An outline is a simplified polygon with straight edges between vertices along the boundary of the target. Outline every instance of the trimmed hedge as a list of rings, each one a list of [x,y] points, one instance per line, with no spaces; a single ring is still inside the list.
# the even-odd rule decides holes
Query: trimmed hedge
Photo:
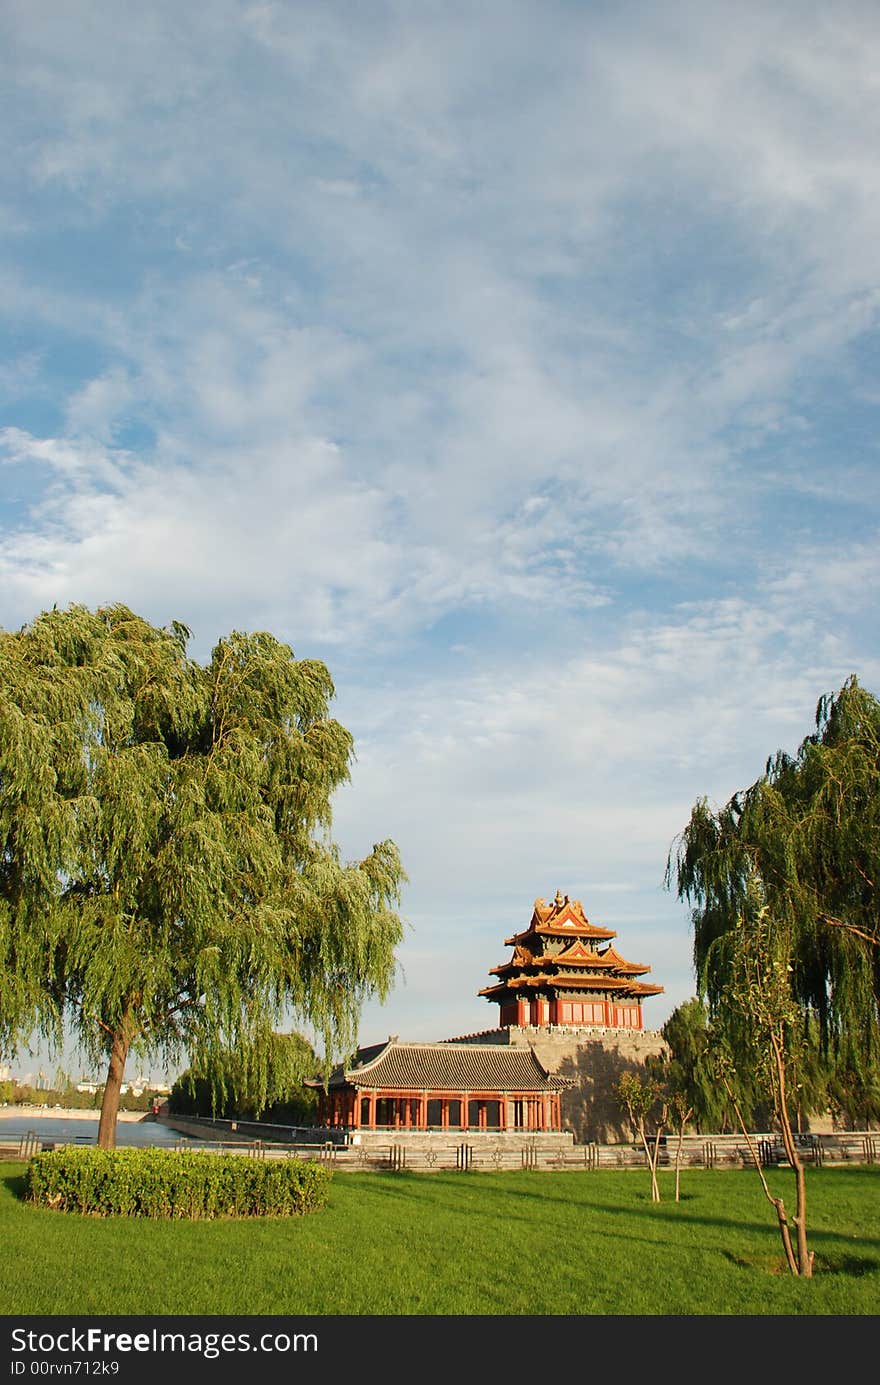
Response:
[[[33,1156],[26,1174],[27,1200],[55,1209],[88,1215],[194,1219],[300,1215],[321,1209],[328,1201],[331,1173],[324,1165],[295,1158],[276,1160],[204,1152],[164,1150],[158,1148],[106,1150],[93,1147],[64,1147]]]

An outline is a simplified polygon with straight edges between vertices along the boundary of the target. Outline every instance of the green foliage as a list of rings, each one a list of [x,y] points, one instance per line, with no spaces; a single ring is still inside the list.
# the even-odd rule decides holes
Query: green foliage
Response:
[[[621,1076],[617,1084],[617,1094],[633,1125],[637,1127],[642,1123],[659,1116],[663,1095],[663,1089],[660,1083],[649,1075],[641,1079],[635,1072],[626,1071]]]
[[[774,1001],[786,1008],[788,1036],[802,1046],[814,1032],[833,1078],[833,1066],[856,1076],[863,1090],[876,1088],[880,1037],[880,927],[876,886],[880,873],[880,703],[851,676],[836,696],[822,697],[816,711],[816,731],[805,738],[794,757],[780,751],[768,761],[763,775],[748,789],[734,795],[724,807],[714,811],[705,799],[699,800],[667,864],[667,880],[693,907],[694,957],[699,989],[713,1015],[730,1002],[731,967],[736,953],[735,936],[750,911],[749,893],[758,890],[769,930],[762,944]],[[741,968],[737,985],[744,1000],[745,971]],[[750,1004],[756,1000],[753,971]],[[789,998],[799,1012],[788,1011]]]
[[[189,1068],[174,1084],[169,1099],[170,1111],[179,1114],[192,1114],[216,1118],[261,1119],[289,1124],[309,1125],[315,1123],[318,1097],[315,1089],[303,1086],[304,1079],[313,1077],[319,1067],[319,1061],[312,1047],[302,1035],[294,1034],[270,1034],[262,1081],[255,1080],[252,1065],[235,1053],[223,1053],[212,1056],[201,1073]]]
[[[0,1102],[7,1100],[12,1104],[33,1106],[60,1107],[65,1110],[93,1110],[100,1108],[103,1088],[99,1087],[95,1092],[80,1092],[71,1086],[61,1090],[32,1086],[11,1082],[7,1084],[0,1084]],[[147,1088],[136,1095],[130,1088],[119,1097],[119,1109],[125,1111],[146,1111],[150,1109],[154,1096],[163,1096]],[[2,1094],[7,1090],[11,1093],[7,1098]]]
[[[344,864],[329,836],[332,794],[348,779],[353,750],[350,733],[327,714],[334,687],[324,664],[295,658],[291,649],[268,633],[233,633],[218,642],[206,667],[188,658],[186,627],[156,628],[120,604],[90,611],[80,606],[47,612],[15,633],[0,631],[0,1053],[34,1032],[59,1042],[67,1022],[91,1061],[109,1061],[101,1139],[130,1049],[172,1066],[185,1051],[200,1071],[219,1053],[234,1050],[249,1067],[249,1089],[261,1104],[269,1099],[268,1036],[292,1012],[323,1035],[328,1059],[354,1049],[362,1001],[391,988],[402,927],[396,909],[404,876],[394,843],[381,841],[362,861]]]
[[[202,1219],[222,1217],[291,1216],[319,1210],[328,1200],[331,1173],[314,1161],[257,1159],[243,1156],[164,1150],[155,1148],[112,1150],[67,1147],[35,1155],[28,1165],[26,1179],[28,1200],[54,1209],[86,1215]]]
[[[737,1118],[725,1088],[718,1080],[714,1053],[720,1037],[710,1028],[707,1008],[700,998],[695,997],[676,1008],[663,1027],[662,1033],[669,1049],[668,1057],[652,1058],[648,1065],[654,1076],[672,1093],[680,1095],[692,1113],[691,1121],[698,1132],[718,1131],[724,1133],[737,1128]],[[733,1077],[737,1101],[752,1128],[766,1128],[768,1116],[767,1104],[758,1091],[750,1068],[744,1063]]]
[[[773,1111],[749,1054],[755,1037],[751,1026],[743,1024],[729,1006],[721,1007],[711,1023],[704,1001],[694,998],[675,1009],[662,1029],[669,1050],[668,1056],[652,1056],[646,1061],[650,1072],[672,1093],[680,1092],[692,1110],[692,1124],[698,1132],[729,1132],[738,1128],[738,1120],[728,1087],[749,1129],[762,1130],[773,1127]],[[880,1118],[880,1084],[875,1078],[859,1076],[839,1063],[821,1044],[817,1020],[808,1013],[802,1013],[788,1054],[792,1077],[790,1093],[793,1115],[798,1128],[807,1128],[812,1117],[830,1115],[836,1128],[862,1129]],[[739,1062],[733,1062],[732,1035],[738,1035]],[[719,1058],[723,1058],[726,1082],[719,1081]]]

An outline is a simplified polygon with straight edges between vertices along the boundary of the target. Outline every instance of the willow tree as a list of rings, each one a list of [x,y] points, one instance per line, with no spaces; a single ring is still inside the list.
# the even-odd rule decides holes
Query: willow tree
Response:
[[[306,1037],[298,1033],[271,1033],[267,1045],[253,1046],[244,1054],[237,1052],[215,1053],[204,1070],[188,1069],[176,1080],[168,1102],[172,1112],[222,1118],[257,1120],[288,1124],[313,1125],[316,1117],[318,1095],[314,1087],[305,1085],[322,1067],[321,1061]]]
[[[714,944],[735,928],[744,914],[749,891],[757,881],[772,926],[785,941],[787,977],[805,1029],[815,1025],[821,1050],[868,1088],[874,1079],[880,1048],[878,1005],[880,998],[880,703],[852,676],[835,696],[822,697],[816,711],[816,730],[805,738],[794,756],[780,751],[768,761],[763,776],[717,811],[701,798],[668,860],[667,879],[693,907],[695,968],[701,992],[715,1009],[727,983],[725,952]]]
[[[16,632],[0,631],[0,1047],[11,1049],[35,1032],[58,1044],[69,1029],[91,1060],[108,1064],[98,1144],[113,1147],[119,1096],[129,1052],[175,1062],[185,1053],[199,1066],[232,1049],[257,1068],[273,1028],[291,1013],[322,1034],[327,1056],[352,1050],[363,1000],[389,992],[402,928],[396,909],[404,876],[394,843],[384,840],[359,862],[343,863],[331,838],[331,796],[348,778],[354,748],[349,732],[327,714],[334,686],[322,662],[295,659],[291,649],[267,633],[233,633],[219,641],[205,666],[187,656],[187,627],[157,628],[119,604],[91,611],[81,606],[47,612]]]

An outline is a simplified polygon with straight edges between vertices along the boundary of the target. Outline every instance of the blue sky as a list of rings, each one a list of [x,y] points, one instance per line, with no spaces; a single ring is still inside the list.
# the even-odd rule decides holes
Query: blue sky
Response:
[[[481,4],[214,0],[209,6],[88,0],[6,0],[0,19],[3,160],[0,164],[0,624],[13,629],[53,603],[124,601],[154,622],[185,621],[199,658],[230,628],[267,629],[329,665],[359,757],[335,807],[335,836],[349,858],[392,836],[408,870],[400,980],[387,1004],[365,1010],[361,1037],[439,1038],[491,1026],[496,1010],[477,996],[537,897],[569,892],[666,991],[645,1008],[655,1026],[694,991],[688,912],[662,884],[667,854],[698,795],[720,804],[812,729],[817,700],[853,674],[880,692],[877,637],[880,246],[880,12],[874,4],[485,0]]]

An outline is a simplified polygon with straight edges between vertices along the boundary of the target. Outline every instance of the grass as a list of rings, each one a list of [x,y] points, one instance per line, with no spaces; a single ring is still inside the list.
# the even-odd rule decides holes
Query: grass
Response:
[[[813,1281],[797,1280],[784,1267],[774,1215],[753,1172],[693,1169],[683,1176],[682,1202],[675,1204],[671,1174],[662,1185],[663,1202],[651,1204],[648,1174],[635,1171],[476,1173],[344,1173],[335,1176],[326,1210],[301,1218],[198,1223],[82,1217],[34,1207],[21,1201],[24,1165],[9,1164],[0,1174],[0,1313],[35,1315],[877,1315],[880,1300],[880,1168],[815,1169],[808,1172],[809,1235],[817,1266]],[[771,1170],[773,1190],[791,1200],[791,1175]]]

